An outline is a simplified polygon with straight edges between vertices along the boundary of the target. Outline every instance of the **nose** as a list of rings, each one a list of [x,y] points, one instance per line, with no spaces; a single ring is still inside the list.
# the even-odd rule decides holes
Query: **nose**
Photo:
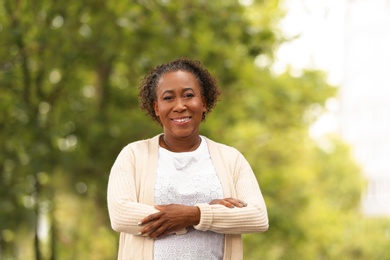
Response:
[[[179,98],[175,104],[174,109],[175,112],[182,112],[186,110],[187,108],[184,100],[180,99]]]

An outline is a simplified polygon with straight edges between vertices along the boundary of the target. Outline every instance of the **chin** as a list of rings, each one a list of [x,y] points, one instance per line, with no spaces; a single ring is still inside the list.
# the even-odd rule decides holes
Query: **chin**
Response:
[[[192,130],[173,131],[172,134],[172,135],[177,137],[180,138],[185,138],[189,137],[194,136],[195,132],[196,133],[198,132],[194,129],[190,129]]]

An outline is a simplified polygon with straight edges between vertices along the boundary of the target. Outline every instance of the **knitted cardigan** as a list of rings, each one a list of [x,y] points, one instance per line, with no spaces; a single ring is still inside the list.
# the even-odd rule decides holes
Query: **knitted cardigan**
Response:
[[[157,165],[159,142],[159,135],[149,139],[130,143],[122,149],[112,167],[109,178],[107,194],[108,208],[111,225],[114,230],[120,233],[118,260],[129,259],[153,259],[153,240],[137,235],[141,228],[136,224],[143,218],[158,211],[154,208],[154,187]],[[200,223],[193,228],[202,231],[212,230],[211,231],[225,234],[224,259],[242,259],[243,253],[241,234],[246,233],[263,232],[268,229],[268,219],[266,206],[257,181],[249,164],[240,152],[234,148],[221,144],[205,138],[208,146],[213,163],[223,188],[224,198],[231,197],[245,201],[248,205],[242,208],[230,208],[220,205],[210,205],[206,203],[201,203],[194,205],[200,208]]]

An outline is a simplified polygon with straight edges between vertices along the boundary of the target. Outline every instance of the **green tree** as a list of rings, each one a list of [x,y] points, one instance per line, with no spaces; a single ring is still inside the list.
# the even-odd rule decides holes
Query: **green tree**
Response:
[[[307,71],[297,78],[289,74],[275,75],[270,69],[274,52],[283,39],[276,25],[283,14],[277,0],[254,1],[251,6],[243,6],[236,0],[212,1],[176,1],[142,0],[131,2],[122,0],[108,1],[52,1],[0,0],[0,109],[0,141],[0,256],[6,259],[115,259],[118,235],[111,230],[106,209],[106,188],[109,170],[120,149],[128,142],[149,137],[161,131],[158,125],[152,122],[138,110],[137,88],[143,75],[154,65],[183,56],[200,60],[208,67],[218,80],[223,92],[220,103],[202,127],[202,133],[218,141],[235,146],[241,150],[252,164],[260,183],[268,206],[271,228],[267,233],[245,236],[247,259],[310,259],[324,257],[337,259],[357,257],[374,258],[384,256],[365,244],[366,240],[357,238],[359,219],[363,219],[358,210],[362,182],[360,173],[349,156],[349,152],[340,142],[329,139],[334,148],[331,152],[322,150],[307,136],[308,128],[315,118],[312,108],[321,108],[326,100],[335,94],[335,89],[326,84],[325,75],[316,71]],[[367,219],[367,232],[373,244],[388,246],[388,234],[380,231],[388,222],[384,219],[378,224]]]

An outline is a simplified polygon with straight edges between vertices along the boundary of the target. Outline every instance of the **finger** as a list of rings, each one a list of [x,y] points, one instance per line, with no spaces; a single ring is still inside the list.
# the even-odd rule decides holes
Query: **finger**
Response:
[[[212,201],[208,204],[213,205],[214,205],[218,204],[229,208],[234,208],[234,205],[226,198],[224,199],[216,199]]]
[[[243,202],[239,200],[235,200],[231,203],[235,206],[241,208],[245,206]]]
[[[142,228],[138,234],[139,236],[143,236],[147,235],[148,236],[158,228],[159,228],[160,225],[155,222],[151,224],[150,224],[143,228]]]
[[[157,220],[160,218],[161,214],[159,213],[155,213],[153,214],[152,214],[144,218],[139,222],[137,224],[138,226],[142,226]]]
[[[156,209],[160,211],[164,210],[166,206],[164,205],[156,205],[154,206],[155,208]]]
[[[159,227],[155,229],[148,234],[148,237],[152,239],[162,238],[166,236],[169,233],[167,228],[163,226],[159,226]]]
[[[236,207],[243,208],[241,207],[246,207],[247,205],[247,203],[241,200],[233,198],[227,198],[226,200],[230,202],[230,203]]]
[[[235,206],[233,202],[227,199],[223,199],[221,204],[225,206],[226,207],[230,208],[234,208]]]
[[[241,206],[242,207],[246,207],[247,205],[247,203],[246,202],[241,200],[237,200],[238,202]]]
[[[215,199],[213,200],[208,204],[212,205],[217,204],[221,204],[221,201],[223,201],[219,199]]]

